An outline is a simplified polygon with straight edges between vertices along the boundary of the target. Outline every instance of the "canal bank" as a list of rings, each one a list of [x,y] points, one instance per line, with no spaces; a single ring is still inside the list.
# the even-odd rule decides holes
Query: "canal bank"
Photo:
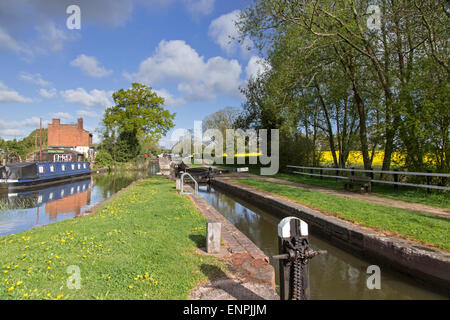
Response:
[[[218,257],[200,254],[197,250],[198,241],[204,241],[204,228],[206,220],[186,197],[177,194],[172,181],[162,177],[153,177],[142,181],[124,191],[114,199],[103,205],[93,214],[76,219],[71,219],[18,233],[0,237],[0,268],[2,279],[0,286],[0,299],[186,299],[190,291],[200,283],[208,282],[215,274],[227,273],[227,267]],[[68,267],[79,269],[80,277],[80,290],[74,290],[67,285]]]
[[[228,273],[218,273],[206,283],[200,285],[190,293],[190,300],[278,300],[279,297],[275,290],[276,286],[275,281],[275,272],[273,267],[269,263],[269,257],[259,248],[245,235],[231,223],[218,211],[212,206],[200,195],[195,195],[189,186],[184,187],[193,194],[187,196],[194,203],[196,207],[208,221],[221,222],[221,252],[215,255],[227,262],[228,269]],[[206,254],[205,242],[199,242],[199,250],[202,254]]]
[[[436,285],[448,292],[449,270],[449,257],[448,252],[430,247],[424,246],[417,243],[381,233],[322,213],[272,194],[221,179],[215,179],[212,183],[214,187],[227,193],[235,196],[281,217],[286,216],[297,216],[310,224],[312,231],[324,237],[329,241],[361,256],[375,258],[379,263],[425,281],[432,281]]]

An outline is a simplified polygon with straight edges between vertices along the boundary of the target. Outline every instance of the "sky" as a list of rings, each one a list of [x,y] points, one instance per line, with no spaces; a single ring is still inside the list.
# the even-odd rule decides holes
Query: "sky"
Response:
[[[77,118],[83,117],[85,128],[94,134],[94,142],[99,142],[99,136],[94,130],[100,126],[102,117],[106,108],[113,106],[112,93],[117,90],[130,88],[133,81],[151,86],[165,101],[167,110],[176,113],[175,127],[160,143],[167,147],[172,144],[171,135],[175,129],[189,129],[195,127],[193,123],[218,110],[230,106],[239,108],[244,100],[239,90],[251,76],[255,76],[265,68],[251,40],[246,39],[240,43],[232,38],[237,36],[237,30],[234,24],[241,10],[247,6],[247,0],[17,0],[0,0],[0,137],[7,140],[23,138],[39,126],[39,119],[43,118],[44,128],[54,118],[60,118],[62,123],[75,123]],[[80,10],[79,21],[77,15],[70,5],[77,5]]]

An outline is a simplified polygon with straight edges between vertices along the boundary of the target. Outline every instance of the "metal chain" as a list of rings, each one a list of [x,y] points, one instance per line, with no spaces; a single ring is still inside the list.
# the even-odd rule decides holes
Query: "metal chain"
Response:
[[[304,289],[304,269],[306,264],[309,260],[299,257],[303,257],[308,244],[307,240],[303,238],[299,237],[295,237],[292,244],[294,249],[296,253],[297,259],[294,260],[291,269],[291,286],[290,290],[291,294],[291,300],[306,300]]]

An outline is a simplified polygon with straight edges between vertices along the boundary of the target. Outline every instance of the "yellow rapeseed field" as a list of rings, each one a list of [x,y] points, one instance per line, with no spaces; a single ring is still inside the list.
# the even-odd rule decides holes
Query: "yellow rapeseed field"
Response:
[[[363,166],[363,157],[361,151],[351,151],[348,158],[348,165],[354,165]],[[403,166],[405,163],[406,154],[398,152],[393,152],[391,160],[391,166]],[[382,166],[384,157],[384,151],[375,151],[373,162],[372,166]],[[333,157],[331,151],[323,151],[319,152],[321,161],[324,163],[329,162],[333,162]],[[432,160],[427,157],[424,162],[432,161]],[[369,156],[372,156],[372,152],[369,152]],[[339,156],[339,152],[336,152],[338,158]]]

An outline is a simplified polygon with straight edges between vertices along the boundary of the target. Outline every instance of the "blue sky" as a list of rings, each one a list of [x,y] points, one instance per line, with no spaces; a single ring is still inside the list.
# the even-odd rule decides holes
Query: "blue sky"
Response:
[[[249,39],[242,44],[230,40],[230,36],[236,35],[234,24],[239,11],[247,5],[247,0],[92,0],[88,1],[64,0],[17,0],[0,2],[0,136],[4,139],[22,138],[39,126],[39,117],[43,118],[45,124],[53,118],[61,118],[63,123],[74,123],[78,117],[83,116],[86,129],[92,131],[99,126],[105,108],[113,105],[111,93],[121,88],[129,88],[132,82],[140,82],[151,86],[166,99],[166,107],[172,112],[176,112],[176,128],[193,128],[195,120],[201,120],[207,115],[227,106],[240,107],[243,100],[238,87],[244,85],[248,77],[259,72],[262,67],[256,51],[247,49],[253,45]],[[77,4],[81,11],[81,30],[68,30],[66,23],[69,16],[66,12],[67,6]],[[170,134],[161,143],[170,146]]]

